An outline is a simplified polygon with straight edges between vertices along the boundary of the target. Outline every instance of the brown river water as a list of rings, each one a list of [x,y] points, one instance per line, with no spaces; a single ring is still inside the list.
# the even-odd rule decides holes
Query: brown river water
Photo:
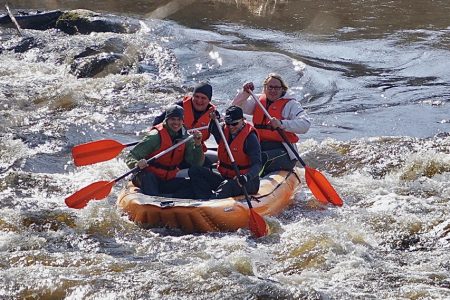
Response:
[[[12,11],[85,9],[139,21],[142,29],[135,33],[94,33],[86,35],[68,35],[54,29],[42,31],[25,29],[24,33],[40,40],[39,46],[21,53],[7,49],[21,40],[13,26],[0,28],[0,299],[450,299],[450,1],[349,1],[226,0],[210,1],[131,1],[21,0],[8,2]],[[78,168],[73,165],[70,150],[75,145],[104,138],[111,138],[125,143],[137,140],[164,106],[179,99],[198,81],[209,80],[214,88],[213,100],[222,112],[245,81],[252,80],[260,91],[263,78],[270,72],[280,72],[290,86],[290,94],[300,101],[311,118],[312,128],[298,143],[300,154],[307,164],[323,173],[346,202],[341,208],[318,206],[305,183],[295,197],[294,205],[280,215],[266,219],[273,231],[268,237],[254,240],[247,229],[229,233],[187,234],[167,229],[143,229],[128,220],[114,204],[125,181],[118,182],[107,199],[90,202],[85,209],[73,210],[64,205],[65,197],[92,182],[113,179],[128,171],[123,160],[126,151],[115,159],[99,164]],[[74,58],[85,49],[112,40],[125,45],[123,54],[131,67],[126,74],[101,74],[92,78],[77,78],[69,71]],[[0,1],[0,13],[5,14],[4,1]]]

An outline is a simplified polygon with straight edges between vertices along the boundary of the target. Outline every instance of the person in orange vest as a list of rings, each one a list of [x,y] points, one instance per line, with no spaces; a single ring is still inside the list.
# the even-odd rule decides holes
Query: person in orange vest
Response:
[[[196,85],[193,90],[192,96],[187,95],[181,100],[174,104],[184,108],[184,126],[188,129],[207,126],[210,121],[209,113],[217,108],[211,102],[213,90],[210,84],[203,82]],[[208,129],[201,130],[203,151],[206,152],[207,148],[204,142],[211,136]],[[154,118],[153,125],[156,125],[162,122],[165,118],[165,112],[164,112]],[[210,166],[212,163],[208,157],[205,157],[205,166]],[[186,168],[190,166],[188,163],[183,163],[181,168]]]
[[[142,189],[143,193],[149,195],[155,195],[179,198],[192,198],[192,191],[188,178],[176,177],[180,165],[183,160],[194,166],[202,166],[204,162],[204,153],[202,147],[202,134],[199,130],[192,133],[194,138],[190,140],[148,164],[147,160],[182,140],[188,137],[187,131],[183,126],[183,118],[184,112],[182,107],[174,105],[168,108],[165,112],[165,120],[161,123],[152,127],[146,136],[131,150],[126,158],[126,163],[130,169],[137,166],[142,170],[133,177],[133,183]]]
[[[237,176],[234,170],[223,141],[215,122],[211,122],[209,127],[218,145],[218,165],[217,170],[213,170],[203,167],[190,167],[188,173],[190,178],[195,199],[200,199],[204,200],[213,199],[218,199],[241,195],[243,194],[242,186],[245,186],[249,194],[255,194],[259,191],[260,182],[259,173],[261,169],[261,149],[258,135],[254,127],[249,123],[245,121],[242,109],[236,106],[231,106],[226,110],[225,121],[225,125],[223,125],[223,131],[241,175]],[[216,118],[216,112],[211,112],[211,118]]]
[[[289,143],[291,143],[296,149],[296,144],[299,140],[298,134],[304,134],[310,129],[310,122],[304,110],[299,102],[295,99],[286,96],[288,86],[279,74],[271,73],[266,78],[263,83],[263,93],[257,96],[271,116],[270,120],[265,116],[263,111],[250,94],[254,89],[254,84],[251,82],[244,83],[242,92],[238,93],[232,102],[232,104],[239,106],[243,109],[244,113],[253,115],[252,123],[258,132],[261,142],[263,162],[263,170],[262,175],[279,170],[291,170],[295,167],[296,161],[296,156],[289,148],[276,129],[280,128],[284,130]]]

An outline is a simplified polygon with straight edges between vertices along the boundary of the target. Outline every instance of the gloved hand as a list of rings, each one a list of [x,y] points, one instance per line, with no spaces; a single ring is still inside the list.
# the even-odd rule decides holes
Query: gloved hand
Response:
[[[202,134],[199,130],[195,130],[191,133],[193,134],[194,143],[196,146],[200,146],[202,142]]]
[[[220,111],[215,110],[215,115],[216,117],[219,121],[223,121],[220,113],[218,112]]]
[[[218,119],[220,122],[221,117],[220,113],[216,110],[212,111],[209,114],[211,120]]]
[[[139,160],[136,164],[136,166],[140,168],[140,169],[144,169],[144,168],[148,167],[148,164],[146,159],[143,159]]]
[[[209,124],[214,123],[215,123],[214,121],[216,118],[219,122],[223,122],[223,119],[219,111],[218,110],[214,110],[209,113],[210,118],[212,122]],[[212,128],[208,129],[211,130],[211,129]]]
[[[246,175],[240,175],[237,177],[238,183],[242,186],[244,186],[248,181],[248,179]]]

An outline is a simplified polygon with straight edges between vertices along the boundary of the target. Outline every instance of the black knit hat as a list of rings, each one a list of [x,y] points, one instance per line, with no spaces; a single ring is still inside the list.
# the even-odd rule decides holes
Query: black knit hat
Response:
[[[225,119],[225,123],[229,124],[233,123],[233,121],[241,120],[243,117],[243,112],[241,108],[233,105],[234,106],[230,106],[226,111],[224,121]]]
[[[197,93],[201,93],[207,96],[210,101],[211,101],[212,95],[212,87],[210,84],[206,83],[200,83],[194,87],[193,94]]]
[[[172,117],[177,117],[183,119],[184,113],[184,109],[180,106],[176,105],[172,105],[166,109],[166,114],[165,118],[166,120]]]

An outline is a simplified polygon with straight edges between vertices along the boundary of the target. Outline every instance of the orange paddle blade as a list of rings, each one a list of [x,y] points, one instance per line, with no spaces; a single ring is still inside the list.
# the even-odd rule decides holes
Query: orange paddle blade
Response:
[[[100,162],[109,160],[116,157],[126,146],[114,140],[106,139],[87,143],[75,146],[72,149],[72,154],[75,166],[83,166]]]
[[[73,208],[80,209],[86,206],[90,200],[100,200],[107,197],[110,194],[111,190],[115,183],[115,181],[98,181],[87,186],[76,192],[70,196],[65,199],[66,206]]]
[[[328,181],[323,174],[316,170],[305,165],[305,172],[306,182],[308,186],[313,194],[321,203],[326,204],[331,203],[336,206],[343,206],[343,201]]]
[[[257,213],[252,209],[250,209],[249,214],[250,212],[249,224],[249,228],[253,235],[257,238],[259,238],[268,235],[268,227],[264,219]]]

